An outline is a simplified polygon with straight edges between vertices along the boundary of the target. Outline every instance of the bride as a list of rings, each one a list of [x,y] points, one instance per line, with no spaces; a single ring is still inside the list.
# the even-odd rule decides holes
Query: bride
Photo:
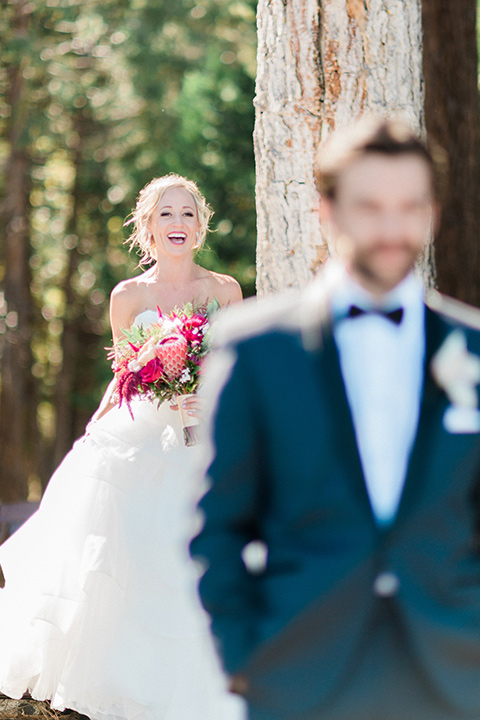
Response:
[[[195,503],[201,492],[202,446],[185,447],[178,411],[165,402],[161,405],[137,398],[131,402],[132,417],[126,404],[115,403],[114,386],[110,388],[82,438],[77,441],[51,479],[38,511],[0,549],[0,561],[5,577],[5,587],[0,592],[0,692],[17,699],[27,691],[36,699],[49,700],[53,709],[71,708],[96,720],[241,720],[244,711],[239,698],[228,693],[210,637],[208,620],[196,596],[196,569],[188,554],[188,542],[195,529]],[[124,329],[157,321],[157,305],[165,314],[190,301],[202,303],[216,298],[222,307],[242,299],[239,285],[233,278],[206,270],[193,261],[193,252],[204,242],[212,212],[194,183],[175,174],[153,180],[141,192],[131,218],[134,228],[130,241],[141,248],[143,264],[155,260],[152,268],[119,284],[111,294],[110,316],[114,343],[122,339]],[[188,413],[197,414],[196,398],[191,399]]]

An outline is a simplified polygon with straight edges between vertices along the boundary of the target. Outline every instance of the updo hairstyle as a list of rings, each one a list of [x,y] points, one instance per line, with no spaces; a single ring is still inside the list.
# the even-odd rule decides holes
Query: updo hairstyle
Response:
[[[127,241],[130,251],[138,246],[141,255],[139,263],[140,266],[147,265],[157,260],[156,256],[154,239],[148,227],[151,218],[155,210],[165,193],[171,189],[181,188],[185,190],[191,195],[195,205],[199,226],[197,247],[201,247],[204,243],[209,227],[209,223],[214,213],[199,190],[195,182],[176,174],[172,173],[152,180],[140,191],[135,207],[129,219],[124,223],[125,227],[133,223],[134,229]]]

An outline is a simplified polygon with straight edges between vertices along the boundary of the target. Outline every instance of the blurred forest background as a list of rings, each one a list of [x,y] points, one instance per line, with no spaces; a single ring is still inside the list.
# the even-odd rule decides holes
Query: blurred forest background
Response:
[[[246,296],[255,294],[256,215],[253,135],[257,32],[255,14],[259,9],[259,56],[256,99],[259,220],[259,260],[280,267],[275,288],[290,286],[286,271],[296,260],[313,272],[305,251],[308,232],[301,223],[315,216],[313,235],[321,240],[316,214],[317,202],[298,203],[313,180],[305,175],[303,149],[309,145],[308,126],[317,134],[326,113],[342,112],[341,88],[361,83],[374,70],[383,107],[394,106],[402,60],[392,60],[390,20],[405,24],[415,14],[423,31],[423,45],[404,57],[425,91],[424,107],[416,111],[429,134],[448,150],[452,180],[435,244],[436,280],[441,291],[480,306],[479,262],[480,111],[478,99],[477,0],[417,0],[413,3],[381,2],[384,24],[374,31],[378,5],[351,0],[153,0],[0,0],[0,503],[38,499],[53,470],[83,431],[112,375],[104,349],[111,344],[108,316],[108,296],[116,283],[137,272],[138,258],[127,253],[125,223],[141,188],[154,177],[173,171],[195,179],[214,210],[213,231],[197,260],[207,267],[236,276]],[[351,62],[339,66],[342,47],[359,53],[357,76]],[[274,173],[281,191],[277,203],[270,180]],[[262,262],[258,262],[258,290],[262,292]],[[353,104],[346,112],[354,116],[361,110]],[[265,217],[274,219],[265,233]],[[393,80],[382,71],[391,69]]]
[[[130,256],[124,244],[129,229],[122,227],[142,187],[154,177],[173,171],[196,180],[215,212],[212,234],[197,261],[207,267],[236,276],[247,296],[255,293],[255,219],[253,134],[256,39],[255,0],[18,0],[13,3],[2,0],[0,14],[0,161],[1,168],[0,325],[1,383],[0,408],[0,500],[7,501],[37,497],[52,471],[82,431],[112,374],[103,349],[111,343],[108,319],[108,297],[115,283],[136,272],[137,256]]]

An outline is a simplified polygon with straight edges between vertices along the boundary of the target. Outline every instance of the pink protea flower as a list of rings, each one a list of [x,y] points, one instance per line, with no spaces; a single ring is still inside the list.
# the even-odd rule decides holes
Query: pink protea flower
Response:
[[[185,366],[188,344],[186,337],[182,335],[177,335],[164,339],[157,345],[156,350],[157,358],[161,361],[165,375],[170,379],[177,378],[182,372]]]

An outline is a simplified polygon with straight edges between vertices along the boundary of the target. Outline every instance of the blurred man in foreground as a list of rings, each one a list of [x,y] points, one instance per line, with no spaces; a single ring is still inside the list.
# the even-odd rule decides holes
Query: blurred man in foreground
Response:
[[[438,211],[436,161],[420,140],[403,123],[373,119],[335,136],[320,154],[315,171],[321,199],[321,219],[331,235],[337,257],[300,297],[274,301],[275,309],[243,309],[210,370],[216,392],[213,426],[214,459],[208,471],[212,486],[201,502],[206,521],[191,550],[207,560],[200,589],[234,690],[247,696],[251,720],[480,720],[480,556],[479,552],[480,420],[477,385],[480,379],[480,312],[435,294],[425,303],[423,286],[413,269],[430,236]],[[258,539],[264,543],[269,555],[264,569],[254,572],[242,560],[245,546]]]

